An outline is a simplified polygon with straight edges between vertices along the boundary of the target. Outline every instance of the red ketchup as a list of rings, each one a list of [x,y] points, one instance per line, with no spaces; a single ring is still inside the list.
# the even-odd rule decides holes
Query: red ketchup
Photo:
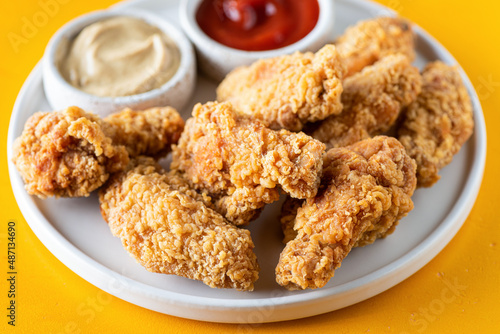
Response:
[[[319,6],[317,0],[202,0],[196,14],[196,20],[202,30],[215,41],[233,48],[250,51],[260,51],[280,48],[298,41],[307,35],[316,25],[319,15]]]

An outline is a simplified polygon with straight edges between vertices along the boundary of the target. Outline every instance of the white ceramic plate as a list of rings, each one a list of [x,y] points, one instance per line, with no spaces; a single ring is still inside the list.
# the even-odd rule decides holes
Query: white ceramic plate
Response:
[[[275,283],[274,270],[282,247],[280,227],[277,220],[281,202],[270,205],[250,227],[261,269],[260,277],[253,292],[212,289],[199,282],[178,277],[149,273],[125,252],[118,238],[113,237],[99,212],[98,200],[95,194],[88,198],[40,200],[27,194],[22,181],[13,164],[9,161],[9,172],[14,193],[22,213],[37,236],[52,253],[79,276],[105,291],[131,303],[156,311],[181,317],[206,321],[244,323],[267,322],[294,319],[320,314],[354,304],[386,290],[410,276],[431,260],[454,236],[468,216],[478,193],[484,168],[486,152],[486,131],[481,106],[468,78],[462,73],[474,105],[475,130],[473,135],[454,159],[452,163],[441,171],[442,178],[433,188],[416,190],[414,197],[415,209],[403,220],[392,235],[371,245],[353,250],[330,282],[323,288],[311,291],[288,292]],[[37,65],[26,81],[17,99],[11,118],[8,137],[8,153],[10,161],[13,140],[20,135],[25,122],[30,115],[39,110],[50,110],[42,88],[41,68]],[[360,0],[338,0],[336,4],[336,34],[341,32],[349,25],[366,18],[393,13],[380,5]],[[421,66],[430,60],[441,59],[450,64],[456,63],[453,57],[437,42],[417,26],[417,65]],[[177,25],[177,2],[162,0],[138,0],[120,4],[121,7],[134,7],[152,11]],[[201,77],[190,107],[195,103],[214,99],[215,84]],[[189,108],[182,112],[186,118],[191,113]]]

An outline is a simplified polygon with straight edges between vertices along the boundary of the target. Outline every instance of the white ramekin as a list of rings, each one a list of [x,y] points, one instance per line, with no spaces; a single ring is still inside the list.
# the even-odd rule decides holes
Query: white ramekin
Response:
[[[200,69],[212,78],[219,81],[234,68],[243,65],[248,65],[257,60],[295,52],[296,51],[316,51],[326,44],[332,42],[334,34],[334,0],[318,0],[319,8],[319,16],[317,24],[309,34],[300,40],[292,44],[282,48],[265,51],[245,51],[232,48],[221,44],[215,41],[203,32],[196,21],[196,13],[202,0],[181,0],[179,12],[182,27],[195,46],[198,57],[198,62]]]
[[[74,105],[98,114],[104,116],[127,107],[138,110],[144,109],[156,106],[171,106],[179,110],[183,108],[189,99],[195,87],[196,77],[196,61],[193,49],[189,40],[180,30],[159,17],[142,11],[119,10],[111,9],[102,11],[96,11],[79,17],[66,24],[56,32],[47,45],[42,62],[44,90],[49,103],[53,109],[58,110]],[[157,27],[173,40],[180,50],[181,59],[179,68],[172,78],[160,87],[144,93],[127,96],[113,97],[100,97],[85,92],[73,86],[65,80],[61,74],[57,65],[61,57],[63,57],[70,42],[87,26],[98,21],[117,16],[128,16],[141,19],[152,25]]]

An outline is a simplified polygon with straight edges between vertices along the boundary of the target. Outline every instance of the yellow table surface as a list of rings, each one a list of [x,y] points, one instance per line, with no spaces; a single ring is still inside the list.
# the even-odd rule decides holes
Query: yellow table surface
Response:
[[[157,313],[134,305],[103,292],[75,274],[50,253],[29,228],[15,201],[8,177],[6,143],[9,120],[15,99],[28,74],[39,60],[50,37],[64,23],[81,14],[110,6],[114,0],[33,0],[13,1],[1,0],[0,5],[0,76],[0,120],[1,134],[0,251],[1,255],[0,296],[0,332],[42,333],[187,332],[219,333],[224,332],[241,332],[312,333],[382,332],[397,333],[499,333],[500,297],[500,221],[499,210],[500,114],[500,2],[489,0],[464,1],[444,0],[396,0],[380,1],[421,26],[442,43],[456,58],[469,76],[480,97],[488,131],[487,165],[479,195],[470,215],[456,236],[435,259],[408,279],[381,294],[352,306],[333,312],[304,319],[277,323],[242,326],[194,321]],[[16,327],[8,325],[7,223],[10,219],[17,223],[17,250]],[[23,35],[23,25],[34,18],[40,20],[35,30]],[[20,43],[12,44],[13,33],[24,38]],[[41,12],[50,13],[50,19],[44,21]]]

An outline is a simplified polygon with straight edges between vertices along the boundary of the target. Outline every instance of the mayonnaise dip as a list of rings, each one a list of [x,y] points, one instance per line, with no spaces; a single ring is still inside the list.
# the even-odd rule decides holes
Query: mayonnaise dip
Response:
[[[98,96],[106,96],[113,97],[139,94],[158,88],[168,81],[178,70],[180,62],[180,51],[173,41],[157,27],[153,26],[138,18],[119,16],[94,23],[84,28],[70,45],[64,58],[57,64],[62,75],[70,84],[88,93]]]

